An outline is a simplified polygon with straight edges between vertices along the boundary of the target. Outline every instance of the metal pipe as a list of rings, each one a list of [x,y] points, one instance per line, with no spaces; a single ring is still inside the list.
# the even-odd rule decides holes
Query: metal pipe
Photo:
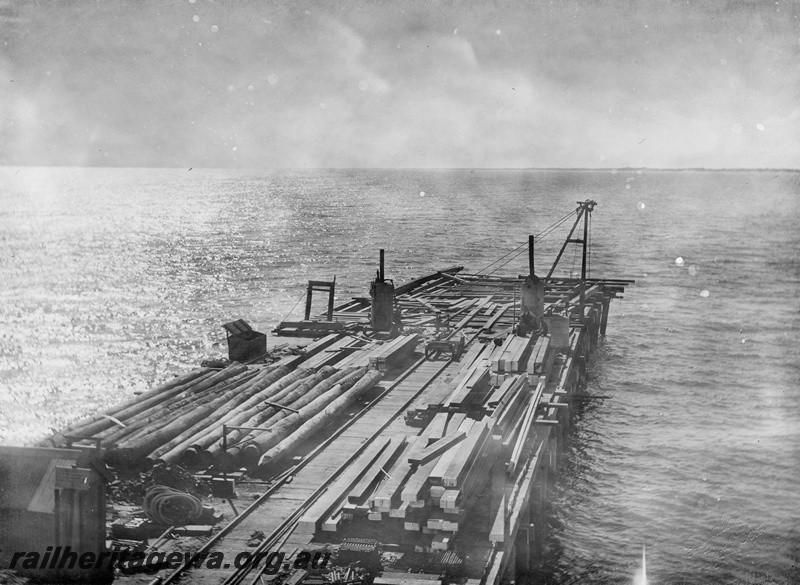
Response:
[[[532,277],[535,273],[534,266],[534,235],[529,235],[528,243],[529,261],[529,273]]]
[[[580,286],[580,319],[582,323],[584,318],[585,300],[587,257],[588,231],[588,224],[590,215],[593,208],[592,206],[592,202],[586,201],[581,205],[584,211],[583,220],[582,257],[581,277]]]
[[[591,212],[591,208],[587,208],[587,211],[584,215],[584,219],[582,249],[582,263],[581,278],[584,282],[586,278],[587,260],[588,226],[589,219]]]

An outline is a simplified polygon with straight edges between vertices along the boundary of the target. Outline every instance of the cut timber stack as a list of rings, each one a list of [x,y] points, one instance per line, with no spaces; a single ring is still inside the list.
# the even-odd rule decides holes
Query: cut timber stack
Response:
[[[365,451],[303,516],[300,530],[324,540],[326,533],[337,532],[337,538],[376,532],[403,542],[427,542],[427,550],[444,551],[452,548],[492,474],[492,468],[500,458],[509,477],[519,477],[534,434],[533,426],[539,414],[552,356],[547,350],[547,338],[535,339],[510,336],[503,345],[475,343],[463,354],[459,369],[432,387],[426,395],[427,402],[405,413],[407,425],[421,428],[417,434],[377,438]],[[498,385],[491,385],[490,372],[495,362],[504,375]],[[526,373],[530,363],[541,374],[534,386],[529,385]]]
[[[315,355],[305,360],[302,364],[304,368],[319,368],[328,365],[337,365],[345,357],[360,347],[363,346],[364,342],[354,337],[345,335],[343,336]]]
[[[477,421],[461,413],[439,413],[419,435],[377,438],[352,465],[329,488],[302,517],[298,529],[307,534],[314,533],[321,535],[328,532],[359,533],[379,523],[382,532],[402,534],[411,532],[430,535],[432,549],[446,550],[453,542],[454,535],[464,527],[465,518],[489,476],[489,466],[493,464],[501,442],[491,434],[494,422],[489,416]]]
[[[417,334],[400,335],[389,341],[372,341],[355,348],[353,352],[336,364],[338,368],[359,367],[369,367],[384,372],[402,363],[414,350],[420,338]]]
[[[479,343],[473,343],[458,361],[460,368],[452,377],[447,377],[434,383],[430,391],[426,392],[426,402],[413,409],[408,410],[406,414],[406,422],[409,426],[422,427],[426,426],[433,416],[438,412],[448,411],[450,406],[446,407],[444,405],[460,384],[464,381],[464,377],[474,372],[473,367],[478,357],[485,351],[490,350],[490,346]]]
[[[547,336],[539,338],[531,353],[527,367],[527,372],[530,384],[534,385],[538,382],[538,378],[551,370],[555,353],[550,346],[551,337]]]
[[[415,334],[399,336],[383,345],[379,350],[369,355],[369,365],[377,369],[382,373],[400,364],[413,352],[417,345],[419,340],[419,335]]]
[[[449,410],[455,409],[460,410],[466,410],[469,406],[478,401],[488,388],[489,380],[489,369],[480,365],[476,365],[466,371],[450,395],[446,398],[442,404],[443,408]]]
[[[493,352],[491,366],[492,372],[497,374],[518,373],[522,370],[531,352],[532,344],[537,340],[532,337],[522,337],[514,335],[509,335],[504,342],[499,352]]]
[[[284,365],[291,368],[294,368],[314,356],[327,349],[341,338],[341,334],[335,333],[331,333],[305,346],[299,355],[287,356],[278,361],[275,365]]]
[[[369,360],[370,356],[375,352],[381,350],[383,343],[378,341],[371,341],[361,347],[357,348],[354,352],[337,363],[337,367],[342,368],[356,368],[367,367],[370,365]]]
[[[486,344],[474,343],[467,351],[461,359],[462,366],[455,375],[437,382],[427,394],[427,401],[406,412],[406,422],[411,426],[426,426],[436,413],[457,411],[468,412],[474,417],[492,415],[506,391],[537,355],[536,350],[540,345],[534,345],[534,338],[509,335],[500,347],[492,343]],[[538,363],[539,371],[546,371],[552,363],[552,354],[549,362]]]

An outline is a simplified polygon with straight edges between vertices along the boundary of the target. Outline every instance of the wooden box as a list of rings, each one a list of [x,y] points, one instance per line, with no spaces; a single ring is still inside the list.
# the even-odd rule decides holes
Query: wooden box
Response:
[[[265,334],[253,330],[251,326],[242,319],[228,323],[222,325],[226,331],[229,353],[229,357],[230,361],[246,362],[265,355],[267,347]]]

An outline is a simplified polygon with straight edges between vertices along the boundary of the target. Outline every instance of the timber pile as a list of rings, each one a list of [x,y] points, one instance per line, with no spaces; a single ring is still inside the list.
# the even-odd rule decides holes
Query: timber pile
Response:
[[[531,353],[532,345],[536,340],[536,338],[530,337],[522,337],[515,335],[509,335],[498,351],[493,352],[491,360],[491,368],[492,372],[497,374],[516,373],[521,371]]]
[[[383,531],[430,534],[431,550],[448,550],[455,533],[464,528],[464,522],[489,476],[489,470],[499,452],[501,441],[492,434],[494,422],[489,416],[477,421],[461,413],[439,413],[420,435],[410,436],[402,434],[374,441],[327,493],[314,503],[299,521],[298,530],[305,533],[347,532],[360,533],[374,522]]]
[[[410,282],[395,289],[395,303],[400,312],[403,330],[412,331],[435,328],[437,341],[452,340],[456,335],[477,336],[485,342],[503,338],[511,345],[504,347],[503,355],[495,355],[496,361],[490,375],[492,385],[500,385],[507,374],[521,372],[532,349],[528,341],[508,339],[507,335],[517,323],[520,290],[524,277],[505,277],[466,273],[459,267],[453,267]],[[381,346],[378,342],[361,343],[356,331],[368,328],[371,298],[357,297],[334,308],[331,316],[334,321],[322,321],[327,315],[318,315],[318,321],[283,323],[275,330],[283,334],[298,333],[309,323],[314,329],[303,330],[308,334],[325,335],[325,343],[336,345],[315,361],[314,366],[361,367],[372,365],[382,371],[392,366],[380,358]],[[544,315],[559,313],[579,319],[581,301],[580,280],[572,278],[552,278],[545,281]],[[624,290],[624,281],[593,280],[582,296],[593,327],[599,326],[601,313],[608,300]]]
[[[376,384],[382,376],[379,372],[365,368],[336,368],[313,359],[325,349],[341,341],[336,337],[319,341],[302,356],[292,356],[269,366],[232,364],[220,371],[199,368],[52,436],[48,441],[53,445],[98,445],[103,449],[107,463],[117,466],[162,463],[180,463],[197,466],[229,459],[254,464],[262,453],[270,451],[270,458],[275,459],[292,451],[305,439],[320,430]],[[226,442],[228,450],[223,449],[223,424],[232,427],[258,427],[258,431],[229,428]],[[310,358],[300,367],[295,367],[299,358]]]
[[[426,540],[428,550],[443,551],[451,549],[458,532],[463,530],[471,509],[476,505],[497,459],[502,458],[506,473],[514,478],[523,472],[534,424],[544,417],[544,394],[549,372],[545,370],[552,361],[546,338],[535,343],[529,338],[525,341],[511,341],[504,345],[476,344],[467,351],[461,369],[449,380],[429,392],[437,407],[411,411],[406,422],[413,422],[422,427],[417,435],[400,434],[381,437],[371,442],[356,460],[305,513],[298,523],[298,531],[322,537],[325,533],[366,534],[377,529],[380,534],[409,535]],[[492,385],[489,379],[492,365],[501,355],[516,355],[528,353],[527,362],[513,367],[519,371],[506,373],[499,385]],[[531,368],[539,373],[536,385],[529,385],[526,371]]]
[[[443,378],[435,382],[426,394],[426,402],[418,405],[414,408],[407,411],[405,416],[406,424],[417,427],[424,427],[436,413],[445,410],[444,404],[462,382],[465,376],[469,375],[476,363],[477,358],[485,352],[493,351],[491,345],[473,343],[461,357],[459,361],[460,367],[453,376]]]
[[[419,342],[419,334],[405,334],[386,342],[375,340],[364,344],[357,348],[348,356],[337,363],[337,367],[341,368],[350,367],[370,367],[383,372],[403,363],[414,350]]]
[[[543,336],[538,339],[531,352],[527,367],[527,372],[530,384],[535,385],[538,381],[539,377],[550,371],[552,367],[555,353],[550,346],[551,338],[548,336]]]
[[[414,334],[408,335],[401,335],[385,344],[380,350],[369,355],[369,365],[382,372],[386,371],[401,364],[415,349],[419,341],[419,335]]]
[[[437,325],[456,331],[467,328],[490,331],[494,328],[500,329],[512,327],[514,318],[512,307],[518,296],[519,279],[502,279],[480,275],[460,274],[461,267],[454,267],[415,280],[394,289],[397,307],[401,310],[403,327],[407,328],[430,327]],[[371,300],[367,298],[356,298],[333,309],[333,322],[322,321],[328,315],[319,315],[315,321],[282,323],[276,330],[282,335],[297,335],[312,327],[318,327],[320,332],[345,332],[351,329],[368,325]]]
[[[537,379],[552,363],[552,352],[548,352],[548,344],[534,338],[509,335],[501,345],[474,343],[461,358],[461,367],[452,378],[446,378],[435,384],[427,395],[427,401],[406,412],[406,423],[411,426],[424,427],[438,412],[469,412],[472,417],[492,416],[501,400],[501,395],[508,387],[507,382],[517,380],[520,374],[530,369],[537,372]]]
[[[528,382],[534,387],[540,378],[551,370],[555,354],[548,336],[538,337],[521,337],[509,333],[500,346],[490,343],[476,343],[471,345],[460,361],[461,367],[454,376],[438,381],[427,394],[427,402],[407,411],[405,420],[409,426],[424,427],[436,413],[457,411],[468,412],[474,417],[493,415],[509,383],[518,379],[520,374],[528,372]]]
[[[519,289],[523,278],[512,278],[460,272],[453,274],[442,272],[436,277],[407,293],[398,290],[396,299],[402,314],[403,325],[407,327],[431,327],[438,324],[451,330],[473,329],[488,333],[510,329],[517,322],[516,308],[519,304]],[[561,311],[577,315],[580,300],[580,285],[577,279],[553,279],[545,281],[545,314]],[[616,295],[623,291],[622,281],[595,281],[584,291],[584,302],[589,305],[602,301],[603,295]]]

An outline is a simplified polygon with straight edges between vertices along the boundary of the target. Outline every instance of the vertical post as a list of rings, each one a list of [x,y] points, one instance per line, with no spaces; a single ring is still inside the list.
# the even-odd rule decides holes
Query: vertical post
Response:
[[[61,545],[63,544],[61,532],[61,497],[62,489],[54,489],[54,509],[55,525],[54,527],[55,545]]]
[[[602,315],[600,327],[600,335],[605,336],[606,332],[607,323],[609,307],[610,303],[610,298],[608,294],[604,294],[602,305]]]
[[[581,279],[584,280],[586,279],[587,264],[587,255],[588,233],[588,223],[591,211],[587,208],[583,219],[584,219],[582,247],[582,260]]]
[[[584,225],[582,244],[582,261],[580,285],[580,300],[579,309],[580,321],[582,324],[584,320],[585,300],[585,288],[587,248],[588,222],[588,210],[584,207],[584,213],[583,217]]]
[[[384,249],[380,249],[379,254],[379,271],[378,278],[379,282],[384,282],[385,278],[384,267],[384,253],[385,253]]]
[[[515,325],[517,322],[517,307],[516,303],[517,299],[517,293],[519,285],[516,283],[514,283],[514,287],[513,308],[513,321],[512,321]]]
[[[222,449],[223,453],[222,460],[222,467],[223,477],[227,484],[227,468],[228,464],[227,455],[227,425],[223,424]]]
[[[309,320],[311,311],[312,303],[313,287],[310,281],[309,281],[307,290],[305,310],[305,315],[304,320]]]
[[[534,538],[531,544],[531,556],[532,566],[540,566],[542,561],[543,548],[544,504],[546,493],[545,480],[542,479],[541,473],[543,472],[539,471],[532,486],[531,502],[529,505],[533,507],[531,522],[534,533]]]
[[[330,284],[329,291],[328,305],[327,318],[328,321],[333,321],[334,296],[335,292],[335,288],[336,276],[334,276],[333,282]]]
[[[534,236],[529,234],[528,244],[529,266],[529,273],[532,277],[535,273],[534,268]]]

